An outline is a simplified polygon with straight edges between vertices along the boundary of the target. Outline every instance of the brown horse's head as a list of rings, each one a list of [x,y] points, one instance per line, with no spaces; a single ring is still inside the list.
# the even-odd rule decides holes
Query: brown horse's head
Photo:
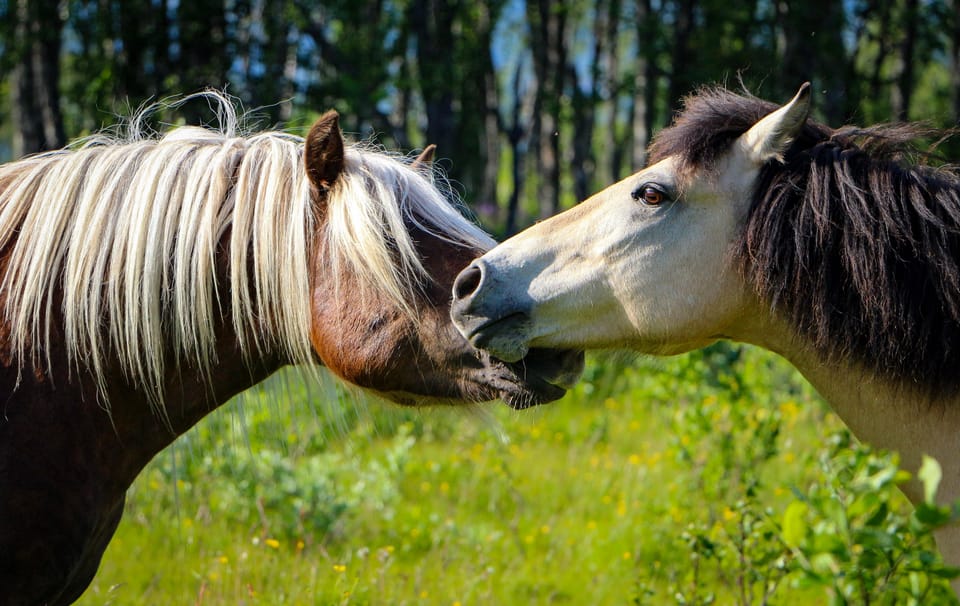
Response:
[[[495,243],[463,217],[448,202],[425,171],[386,155],[345,147],[335,112],[329,112],[315,123],[306,139],[304,156],[318,218],[318,236],[312,259],[312,316],[311,339],[315,352],[329,369],[349,382],[375,391],[399,403],[458,401],[480,402],[501,398],[512,407],[521,408],[557,399],[577,379],[583,363],[582,353],[540,350],[513,364],[506,364],[476,350],[459,333],[450,320],[448,308],[453,281],[459,271]]]

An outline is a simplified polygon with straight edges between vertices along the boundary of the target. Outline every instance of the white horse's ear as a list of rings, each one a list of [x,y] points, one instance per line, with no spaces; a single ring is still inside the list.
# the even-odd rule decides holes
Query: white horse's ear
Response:
[[[741,147],[755,164],[760,165],[772,159],[783,160],[782,155],[805,123],[810,110],[811,85],[806,81],[790,102],[767,115],[760,120],[738,139]]]

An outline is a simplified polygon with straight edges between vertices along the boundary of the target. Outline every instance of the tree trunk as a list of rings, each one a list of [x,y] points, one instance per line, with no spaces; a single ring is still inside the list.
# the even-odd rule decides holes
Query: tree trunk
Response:
[[[483,12],[478,25],[483,31],[479,39],[479,52],[483,52],[479,64],[483,99],[483,122],[481,132],[477,133],[481,139],[482,159],[483,164],[478,192],[477,202],[497,208],[497,185],[499,177],[500,159],[500,148],[498,110],[499,98],[496,75],[491,54],[492,36],[493,25],[497,16],[485,3],[480,3],[477,9]]]
[[[903,37],[901,41],[899,59],[900,67],[895,86],[892,92],[892,107],[895,118],[899,121],[908,121],[912,98],[915,76],[914,58],[916,47],[918,23],[918,0],[905,0],[904,11]]]
[[[527,13],[530,24],[531,40],[537,84],[539,131],[537,135],[537,167],[540,178],[538,196],[541,204],[540,217],[547,218],[560,210],[560,150],[559,131],[561,99],[566,71],[566,50],[565,41],[567,14],[567,7],[553,3],[548,0],[532,0],[527,3]]]
[[[889,51],[890,3],[873,0],[866,9],[862,18],[865,25],[869,18],[875,17],[877,23],[875,35],[871,35],[868,28],[864,25],[862,35],[875,44],[877,49],[872,67],[867,78],[867,93],[870,99],[876,100],[882,97],[882,69]],[[862,38],[858,35],[856,48],[860,48]]]
[[[697,0],[679,0],[676,7],[677,11],[673,35],[673,44],[671,52],[671,67],[668,98],[668,108],[678,109],[681,98],[690,91],[693,84],[687,74],[692,60],[690,44],[694,28],[694,18]]]
[[[292,99],[294,92],[293,84],[295,76],[297,59],[295,45],[290,43],[292,26],[284,13],[277,9],[276,3],[264,2],[258,9],[261,13],[257,21],[261,26],[260,37],[257,42],[262,72],[249,82],[255,103],[267,105],[260,110],[265,112],[272,124],[283,123],[289,120],[292,114]]]
[[[630,115],[631,127],[631,169],[634,173],[646,165],[646,151],[651,139],[655,117],[654,107],[656,96],[657,84],[655,59],[656,53],[656,34],[650,0],[636,0],[636,17],[638,46],[636,68],[634,76]]]
[[[148,32],[152,24],[151,13],[154,7],[137,2],[118,3],[115,10],[119,13],[117,17],[120,25],[117,32],[118,36],[122,41],[121,49],[115,58],[116,64],[116,72],[113,89],[117,96],[126,99],[135,104],[156,92],[148,92],[148,75],[145,70],[145,60],[148,53]]]
[[[520,200],[522,196],[525,183],[525,155],[522,144],[526,131],[523,125],[523,110],[526,94],[522,89],[522,78],[525,61],[521,57],[517,62],[514,75],[512,79],[513,103],[510,122],[505,128],[512,155],[512,187],[507,206],[505,225],[505,237],[512,235],[518,231]]]
[[[606,50],[604,62],[606,75],[605,82],[607,111],[609,116],[609,135],[613,145],[600,147],[601,151],[606,157],[597,159],[597,167],[605,167],[606,171],[598,170],[592,187],[598,188],[598,179],[600,185],[620,181],[625,151],[629,149],[632,125],[631,126],[632,107],[625,112],[621,109],[620,100],[623,89],[633,87],[625,85],[620,73],[619,51],[620,23],[624,18],[622,0],[610,0],[605,25]]]
[[[803,82],[816,79],[816,86],[825,92],[820,106],[830,124],[844,123],[848,118],[847,97],[849,66],[851,59],[847,56],[842,39],[844,29],[845,15],[842,3],[802,3],[780,0],[776,3],[783,41],[783,56],[780,77],[781,90],[776,93],[785,98],[792,96]]]
[[[597,164],[592,144],[596,118],[596,109],[601,97],[604,76],[609,74],[609,63],[606,56],[607,32],[606,22],[611,15],[607,14],[604,0],[599,0],[594,4],[593,43],[593,59],[591,67],[589,89],[584,91],[572,64],[568,66],[569,80],[573,90],[572,108],[574,113],[573,152],[572,171],[574,191],[576,203],[585,200],[591,191],[590,177],[595,174]],[[612,5],[616,0],[611,0]]]
[[[177,21],[179,34],[179,56],[174,65],[178,66],[175,70],[179,77],[178,87],[182,93],[193,93],[208,88],[223,89],[228,83],[226,41],[226,16],[223,2],[198,2],[180,1],[178,5]],[[197,124],[210,119],[209,110],[201,104],[191,104],[182,107],[178,112],[191,124]]]
[[[448,72],[454,43],[453,30],[455,7],[452,2],[441,0],[414,0],[411,10],[411,29],[416,38],[416,49],[420,86],[427,117],[427,142],[436,144],[441,155],[454,149],[455,124],[452,85]]]
[[[63,20],[56,0],[17,0],[14,50],[20,58],[11,75],[11,117],[15,126],[13,149],[15,157],[61,147],[66,143],[60,104],[59,81],[59,58]]]
[[[952,0],[953,18],[953,25],[952,38],[950,50],[951,56],[951,82],[953,109],[953,120],[954,124],[960,124],[960,0]]]

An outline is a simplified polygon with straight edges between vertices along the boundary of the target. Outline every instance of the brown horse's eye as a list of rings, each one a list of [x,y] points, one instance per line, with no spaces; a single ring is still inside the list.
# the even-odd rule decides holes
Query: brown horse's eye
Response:
[[[659,188],[649,184],[645,184],[634,190],[631,197],[635,200],[651,206],[655,206],[659,205],[666,200],[666,194]]]

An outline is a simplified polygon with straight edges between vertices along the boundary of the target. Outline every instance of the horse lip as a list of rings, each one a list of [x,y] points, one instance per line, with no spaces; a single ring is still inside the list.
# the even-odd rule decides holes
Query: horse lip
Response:
[[[473,347],[486,351],[494,357],[507,363],[518,363],[528,354],[528,348],[518,339],[526,332],[529,322],[529,316],[523,312],[516,312],[494,319],[483,319],[476,326],[470,327],[464,332],[464,336]]]
[[[489,333],[491,329],[500,325],[524,320],[527,315],[523,312],[518,311],[494,318],[479,316],[474,316],[462,326],[461,331],[468,340],[472,343],[474,339],[483,339],[485,333]],[[471,319],[476,324],[472,326],[468,325]]]
[[[543,381],[542,384],[535,389],[529,387],[525,390],[521,392],[517,392],[505,391],[501,393],[501,398],[507,406],[515,410],[522,410],[555,401],[561,398],[565,395],[567,390],[561,387]]]
[[[523,378],[520,382],[512,384],[510,389],[501,389],[500,398],[506,405],[515,410],[521,410],[552,402],[561,399],[566,393],[567,389],[549,382],[545,379],[537,376]]]
[[[585,368],[585,354],[583,350],[561,350],[533,348],[524,359],[529,360],[528,365],[532,371],[542,377],[551,384],[567,390],[571,389],[579,380]],[[544,368],[540,358],[547,357],[549,362],[553,362],[550,368]],[[536,368],[539,363],[540,368]]]

